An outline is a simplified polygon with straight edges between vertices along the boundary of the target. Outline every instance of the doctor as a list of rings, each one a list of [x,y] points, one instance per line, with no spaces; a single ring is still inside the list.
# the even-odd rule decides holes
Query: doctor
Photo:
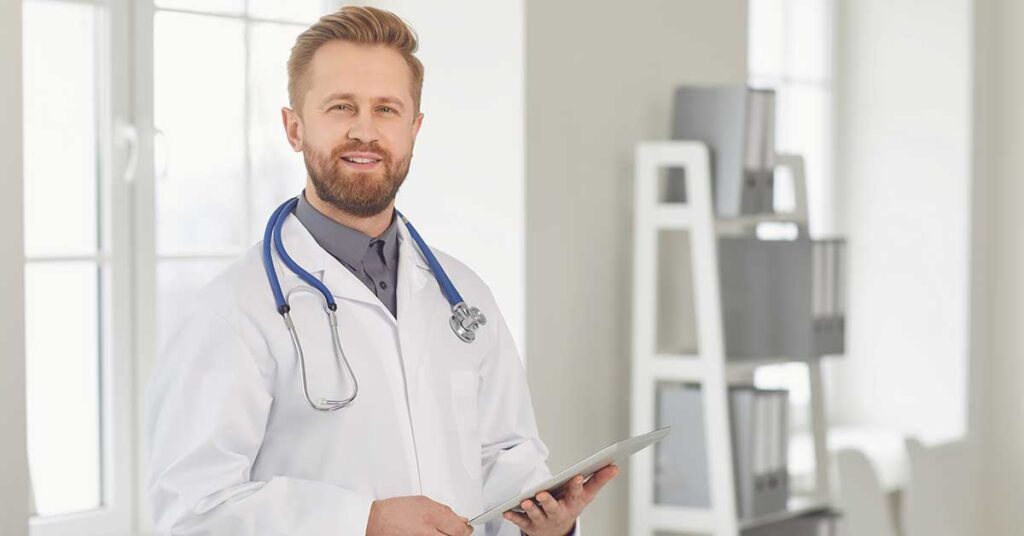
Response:
[[[280,245],[289,257],[326,287],[335,304],[340,348],[335,347],[322,295],[283,264],[281,251],[274,247],[269,270],[265,271],[259,244],[206,287],[162,356],[148,387],[147,413],[151,468],[147,487],[160,533],[180,535],[275,535],[402,536],[471,534],[467,519],[550,475],[545,463],[547,450],[538,435],[524,372],[508,329],[489,288],[464,264],[434,249],[438,271],[394,209],[395,196],[407,174],[423,115],[419,110],[424,67],[415,56],[417,37],[396,15],[378,9],[351,6],[324,17],[298,37],[288,63],[290,105],[281,112],[290,145],[304,157],[308,173],[305,191],[280,218]],[[610,466],[585,483],[577,478],[559,501],[545,493],[522,504],[526,514],[509,513],[481,528],[489,535],[563,536],[575,532],[576,517],[618,470]],[[464,342],[448,323],[453,310],[440,285],[444,271],[467,303],[479,308],[487,322],[473,327],[474,341]],[[302,349],[302,361],[267,281],[276,274]],[[346,401],[332,407],[323,400]]]

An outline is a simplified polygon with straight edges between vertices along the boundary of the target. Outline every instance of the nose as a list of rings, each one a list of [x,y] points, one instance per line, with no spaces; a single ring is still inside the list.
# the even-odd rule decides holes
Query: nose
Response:
[[[358,140],[363,143],[368,144],[378,141],[379,137],[379,131],[376,126],[374,121],[373,114],[368,110],[364,109],[359,112],[351,126],[348,135],[348,139]]]

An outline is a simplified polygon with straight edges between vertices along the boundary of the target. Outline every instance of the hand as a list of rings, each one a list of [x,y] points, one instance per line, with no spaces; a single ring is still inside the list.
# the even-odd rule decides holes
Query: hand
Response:
[[[619,473],[618,466],[610,465],[595,473],[585,484],[582,476],[575,477],[568,485],[568,489],[561,500],[556,500],[549,492],[542,492],[535,497],[535,501],[526,500],[520,505],[527,513],[505,512],[504,517],[516,525],[528,536],[566,536],[573,528],[577,519],[586,506],[590,504],[601,489]]]
[[[367,525],[366,536],[469,536],[473,531],[466,518],[458,516],[451,508],[423,496],[409,496],[376,501],[372,504]]]

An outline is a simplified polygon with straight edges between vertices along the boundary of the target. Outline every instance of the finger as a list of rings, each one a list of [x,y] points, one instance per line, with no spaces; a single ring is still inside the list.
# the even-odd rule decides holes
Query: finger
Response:
[[[530,520],[534,523],[542,523],[547,517],[543,510],[532,501],[530,500],[526,500],[520,505],[525,511]]]
[[[532,528],[532,523],[530,519],[527,515],[516,512],[509,511],[504,514],[504,518],[517,526],[525,532]]]
[[[471,533],[472,529],[468,524],[468,519],[459,516],[449,510],[440,519],[437,529],[449,536],[465,536]]]
[[[436,529],[442,534],[449,536],[470,536],[473,532],[473,527],[464,523],[457,523],[455,524],[442,525]]]
[[[444,514],[450,516],[456,517],[464,524],[468,524],[469,520],[467,517],[461,516],[456,513],[451,507],[440,503],[435,503],[442,508]]]
[[[584,486],[583,498],[588,503],[592,501],[599,491],[619,473],[619,468],[615,465],[609,465],[596,473],[588,480]]]
[[[548,518],[561,519],[564,508],[549,492],[542,492],[535,497],[537,501]]]
[[[563,502],[570,507],[574,507],[581,502],[583,498],[584,480],[582,476],[575,476],[568,485],[568,489],[563,499]]]

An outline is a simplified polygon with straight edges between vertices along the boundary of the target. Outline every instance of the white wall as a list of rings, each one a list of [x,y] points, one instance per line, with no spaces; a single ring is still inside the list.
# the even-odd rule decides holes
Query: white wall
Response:
[[[635,142],[668,138],[670,131],[671,100],[674,87],[681,84],[738,84],[746,81],[746,2],[742,0],[689,1],[639,0],[627,3],[574,0],[529,0],[526,5],[527,131],[527,287],[528,371],[542,437],[551,449],[551,466],[561,468],[599,447],[628,435],[630,358],[633,158]],[[627,478],[619,477],[588,510],[583,520],[587,536],[627,535]]]
[[[838,0],[836,65],[838,202],[840,229],[849,239],[848,355],[831,366],[833,393],[830,405],[837,423],[884,425],[931,440],[963,436],[967,425],[967,401],[971,151],[973,58],[972,52],[971,0],[937,0],[923,4],[916,0]]]
[[[28,513],[28,485],[26,450],[24,309],[22,204],[21,33],[21,1],[15,2],[0,2],[0,73],[4,73],[0,89],[0,168],[0,230],[0,290],[0,382],[0,425],[3,430],[0,441],[0,534],[12,536],[27,535]]]
[[[979,63],[977,132],[980,140],[978,156],[981,161],[976,179],[978,218],[976,276],[978,335],[986,343],[976,348],[974,414],[980,439],[978,458],[982,470],[978,489],[983,526],[977,533],[989,536],[1008,536],[1020,534],[1024,519],[1020,496],[1024,475],[1024,369],[1024,214],[1021,210],[1024,193],[1024,76],[1024,3],[1017,0],[978,0],[976,25]]]
[[[410,174],[399,196],[398,205],[430,243],[456,256],[479,273],[493,290],[519,346],[524,349],[525,304],[524,61],[524,0],[487,1],[457,0],[382,0],[366,3],[394,11],[412,25],[420,37],[419,57],[426,67],[422,108],[425,118],[417,142]]]

